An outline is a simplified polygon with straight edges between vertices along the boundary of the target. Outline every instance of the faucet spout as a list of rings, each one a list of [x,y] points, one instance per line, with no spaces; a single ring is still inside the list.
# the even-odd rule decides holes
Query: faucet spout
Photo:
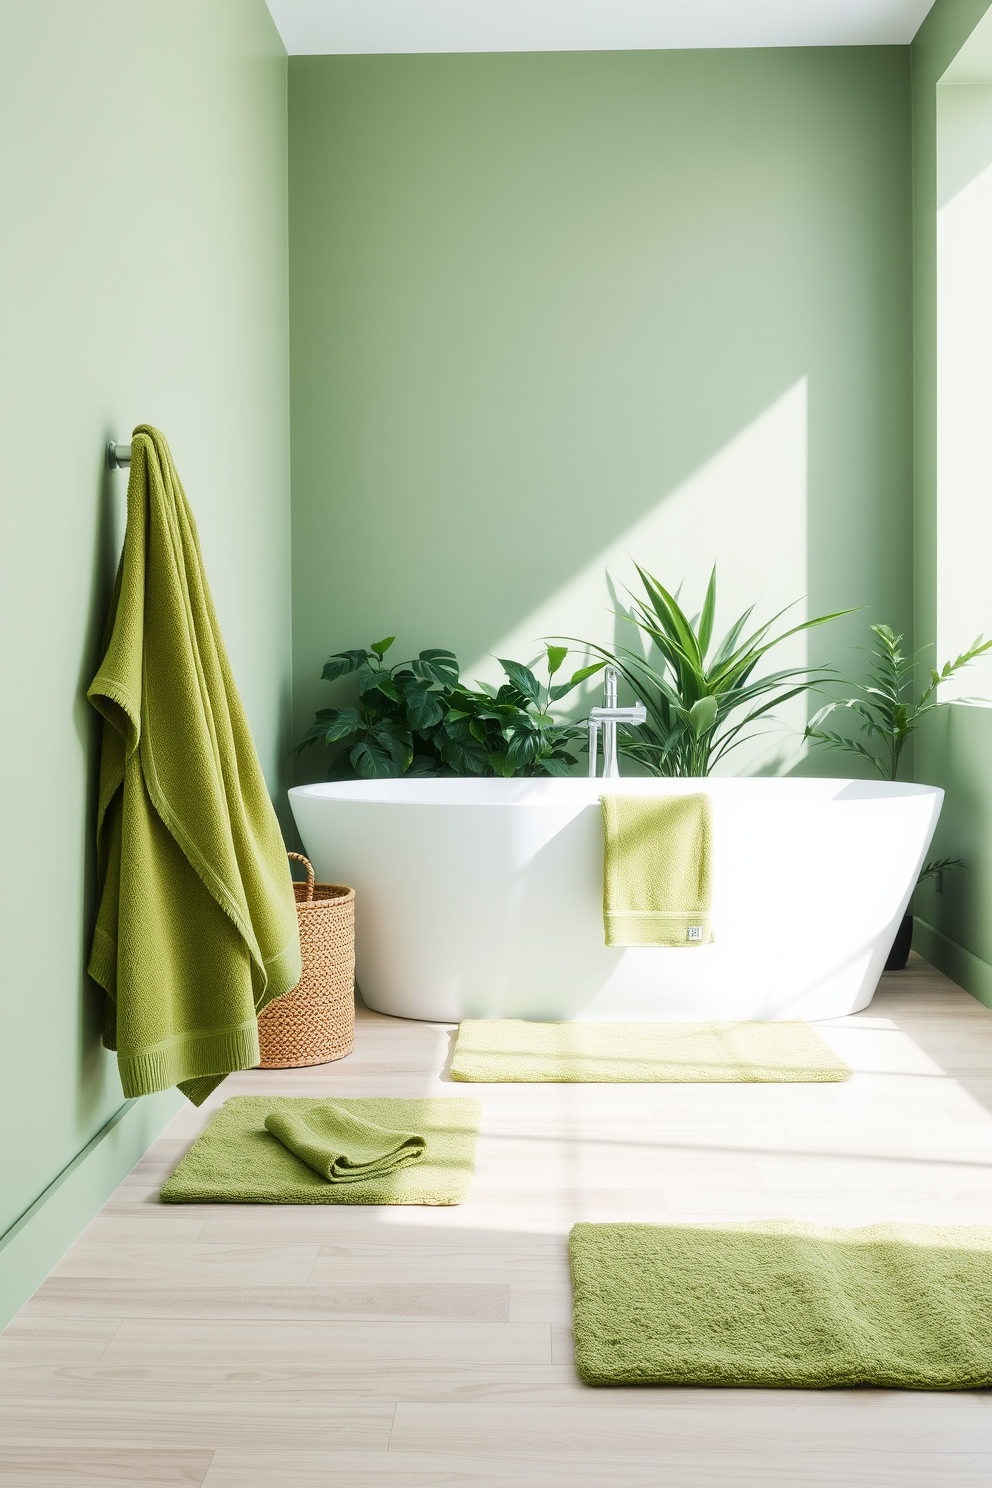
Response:
[[[637,725],[646,722],[647,712],[645,705],[639,702],[631,707],[619,707],[617,702],[618,690],[618,674],[614,667],[606,667],[605,674],[604,706],[591,708],[588,721],[589,732],[590,778],[595,778],[596,774],[598,734],[601,728],[603,737],[603,762],[602,779],[614,779],[619,777],[617,746],[617,724]]]

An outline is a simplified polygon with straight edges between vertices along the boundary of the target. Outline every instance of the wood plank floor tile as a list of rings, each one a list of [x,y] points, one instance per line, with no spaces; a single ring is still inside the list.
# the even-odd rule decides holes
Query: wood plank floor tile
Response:
[[[873,1454],[898,1440],[900,1449],[950,1457],[990,1447],[978,1438],[992,1429],[992,1409],[976,1413],[973,1398],[949,1404],[928,1397],[925,1409],[900,1402],[891,1407],[880,1391],[873,1412],[839,1399],[830,1411],[790,1399],[778,1406],[712,1398],[722,1392],[700,1391],[701,1398],[690,1403],[664,1399],[664,1392],[645,1390],[637,1408],[630,1402],[591,1409],[588,1403],[543,1405],[398,1403],[390,1439],[390,1450],[409,1453],[435,1451],[441,1441],[447,1451],[556,1456],[559,1452],[646,1455],[695,1452],[707,1441],[729,1458],[779,1450]]]
[[[554,1255],[539,1256],[509,1248],[502,1253],[493,1248],[483,1251],[461,1251],[454,1247],[440,1245],[435,1249],[397,1247],[388,1251],[381,1247],[365,1255],[340,1255],[335,1247],[323,1246],[310,1279],[311,1285],[334,1286],[381,1284],[387,1278],[403,1279],[404,1284],[429,1284],[466,1287],[484,1285],[483,1278],[507,1286],[511,1284],[539,1286],[551,1283],[569,1283],[567,1248],[564,1237],[555,1237],[557,1243]]]
[[[50,1317],[22,1311],[0,1336],[0,1371],[33,1363],[43,1364],[56,1359],[61,1364],[97,1362],[120,1326],[120,1316],[93,1319],[83,1318]]]
[[[209,1451],[220,1445],[245,1449],[318,1449],[332,1439],[344,1450],[385,1450],[394,1411],[393,1401],[349,1401],[342,1403],[317,1393],[299,1398],[289,1394],[271,1397],[263,1391],[245,1388],[237,1392],[202,1388],[193,1399],[186,1385],[171,1389],[159,1380],[155,1399],[121,1401],[119,1393],[111,1384],[103,1397],[70,1398],[63,1390],[55,1398],[18,1395],[0,1405],[0,1440],[5,1446],[163,1449]]]
[[[87,1227],[79,1238],[78,1245],[173,1244],[193,1244],[202,1237],[213,1210],[190,1206],[168,1206],[157,1204],[140,1206],[132,1216],[102,1212]]]
[[[103,1278],[117,1282],[151,1281],[167,1287],[185,1284],[211,1285],[222,1279],[226,1285],[306,1284],[319,1254],[318,1244],[254,1246],[248,1244],[223,1246],[177,1242],[133,1244],[81,1240],[75,1244],[53,1270],[52,1277],[62,1280]]]
[[[958,1454],[953,1460],[893,1450],[869,1460],[850,1453],[777,1451],[730,1458],[702,1453],[639,1457],[628,1454],[595,1455],[557,1454],[553,1459],[514,1455],[493,1456],[446,1453],[440,1447],[432,1453],[297,1453],[258,1455],[218,1450],[203,1488],[441,1488],[444,1484],[469,1488],[595,1488],[794,1488],[803,1484],[813,1488],[987,1488],[992,1472],[992,1454]]]
[[[157,1286],[151,1283],[125,1283],[104,1279],[51,1278],[43,1285],[22,1313],[21,1318],[52,1317],[98,1318],[333,1319],[352,1317],[431,1318],[495,1320],[509,1317],[509,1286],[503,1283],[438,1284],[381,1282],[360,1286]]]
[[[151,1450],[85,1448],[68,1451],[39,1447],[15,1448],[0,1446],[0,1483],[5,1488],[115,1488],[136,1488],[201,1488],[214,1455],[213,1450],[177,1452],[158,1448]]]
[[[192,1315],[187,1319],[125,1319],[102,1357],[103,1363],[141,1366],[141,1361],[212,1364],[233,1368],[266,1365],[332,1367],[348,1360],[355,1363],[462,1364],[551,1364],[550,1324],[540,1323],[369,1320],[364,1322],[206,1320]]]
[[[510,1285],[503,1283],[445,1283],[372,1281],[365,1284],[286,1287],[160,1287],[100,1280],[63,1283],[55,1277],[38,1296],[35,1307],[46,1306],[58,1314],[73,1312],[80,1316],[101,1316],[108,1312],[127,1317],[205,1317],[341,1319],[369,1317],[498,1321],[510,1317]]]
[[[543,1285],[530,1285],[514,1283],[510,1289],[509,1318],[518,1322],[545,1320],[556,1326],[570,1327],[572,1320],[572,1292],[568,1276],[557,1282]]]

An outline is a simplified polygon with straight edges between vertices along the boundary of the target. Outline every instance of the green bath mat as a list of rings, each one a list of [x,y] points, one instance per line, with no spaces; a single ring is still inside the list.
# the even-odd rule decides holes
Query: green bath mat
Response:
[[[327,1103],[316,1098],[252,1097],[227,1099],[164,1185],[159,1196],[166,1202],[223,1202],[300,1204],[451,1205],[465,1201],[471,1181],[481,1109],[479,1101],[452,1097],[410,1100],[383,1098],[336,1099],[333,1104],[390,1131],[419,1133],[427,1140],[424,1160],[364,1182],[332,1183],[322,1178],[265,1128],[266,1117],[278,1112],[302,1113]]]
[[[885,1224],[862,1229],[831,1229],[785,1220],[721,1226],[578,1223],[570,1234],[577,1369],[584,1382],[595,1385],[652,1384],[803,1388],[869,1385],[920,1390],[978,1389],[992,1386],[992,1228]]]
[[[765,1022],[651,1023],[535,1022],[518,1020],[464,1020],[460,1025],[450,1072],[453,1080],[471,1082],[640,1083],[816,1082],[848,1080],[853,1072],[808,1023],[795,1021]]]

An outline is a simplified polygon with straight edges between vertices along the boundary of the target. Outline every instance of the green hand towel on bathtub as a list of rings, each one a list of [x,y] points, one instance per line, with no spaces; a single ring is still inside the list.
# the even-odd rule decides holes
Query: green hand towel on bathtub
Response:
[[[353,1113],[329,1100],[306,1108],[283,1107],[270,1113],[265,1120],[265,1128],[291,1152],[320,1176],[333,1183],[355,1183],[383,1177],[405,1166],[422,1161],[426,1148],[425,1137],[412,1133],[386,1129]]]
[[[618,946],[692,947],[711,941],[711,858],[712,810],[710,797],[704,793],[657,796],[610,794],[601,797],[604,826],[604,919],[606,944]]]

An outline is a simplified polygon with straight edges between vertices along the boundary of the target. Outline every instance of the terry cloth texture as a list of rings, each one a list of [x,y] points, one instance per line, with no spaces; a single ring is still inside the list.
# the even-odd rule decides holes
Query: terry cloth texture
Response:
[[[103,718],[98,815],[99,907],[88,970],[107,993],[104,1042],[117,1052],[124,1093],[128,1098],[178,1085],[198,1105],[226,1074],[258,1063],[257,1013],[296,984],[301,972],[296,910],[287,857],[222,640],[201,560],[196,526],[162,433],[141,425],[133,431],[126,534],[100,667],[87,695]]]
[[[711,863],[712,809],[710,797],[702,792],[685,795],[651,796],[608,794],[601,797],[604,829],[604,920],[606,944],[615,946],[694,947],[711,942]]]
[[[482,1104],[476,1100],[450,1097],[407,1100],[384,1098],[340,1099],[333,1103],[361,1120],[406,1137],[411,1132],[421,1133],[427,1147],[422,1161],[361,1182],[331,1183],[292,1153],[266,1129],[266,1119],[275,1112],[308,1113],[325,1102],[314,1098],[252,1097],[229,1098],[163,1186],[160,1197],[167,1202],[227,1202],[300,1204],[453,1205],[465,1201],[471,1182]]]
[[[982,1389],[992,1384],[992,1228],[881,1224],[862,1229],[831,1229],[784,1219],[725,1226],[578,1223],[570,1234],[576,1361],[581,1379],[592,1385],[653,1384],[799,1388],[861,1386],[931,1390]]]
[[[384,1176],[400,1168],[422,1161],[427,1146],[422,1135],[386,1129],[356,1115],[333,1101],[320,1101],[304,1110],[289,1104],[271,1112],[264,1121],[265,1129],[322,1178],[333,1183],[352,1183]]]
[[[519,1020],[466,1020],[460,1024],[451,1067],[452,1079],[469,1082],[646,1083],[725,1083],[834,1082],[850,1079],[852,1071],[808,1023],[795,1021],[771,1022],[651,1023],[535,1022]]]

